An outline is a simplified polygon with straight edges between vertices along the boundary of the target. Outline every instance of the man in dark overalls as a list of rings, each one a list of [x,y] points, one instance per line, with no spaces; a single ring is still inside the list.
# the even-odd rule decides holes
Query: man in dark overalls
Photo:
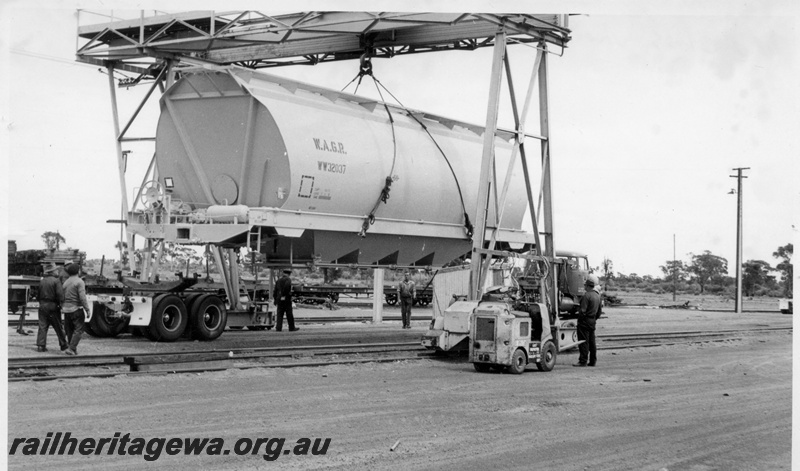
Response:
[[[579,345],[579,361],[572,366],[581,367],[590,366],[592,367],[596,365],[596,349],[595,330],[596,320],[601,313],[601,300],[600,295],[596,290],[599,284],[599,278],[595,275],[589,275],[585,282],[585,293],[581,301],[577,326],[578,340],[585,341]]]
[[[64,300],[64,294],[61,282],[58,276],[59,267],[51,263],[49,266],[45,267],[44,276],[40,283],[38,298],[39,305],[38,316],[39,323],[37,337],[37,350],[40,352],[47,352],[46,343],[48,331],[51,324],[56,333],[62,352],[68,348],[66,337],[61,324],[61,306]]]
[[[409,272],[404,272],[404,280],[398,284],[397,293],[401,307],[402,329],[410,329],[411,310],[414,300],[416,297],[415,283],[409,278]]]
[[[275,329],[278,333],[282,331],[283,318],[285,313],[290,332],[299,330],[294,323],[291,295],[291,269],[284,269],[282,277],[275,284],[273,295],[277,310],[277,317]]]

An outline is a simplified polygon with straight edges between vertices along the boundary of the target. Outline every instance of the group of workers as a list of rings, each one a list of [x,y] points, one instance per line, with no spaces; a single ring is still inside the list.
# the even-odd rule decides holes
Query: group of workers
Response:
[[[44,270],[44,276],[39,287],[38,331],[36,343],[38,352],[48,352],[46,344],[49,327],[52,326],[58,338],[60,349],[67,355],[77,355],[77,348],[83,334],[86,314],[89,310],[84,281],[79,276],[81,267],[77,264],[71,263],[62,268],[52,262]],[[67,276],[59,276],[62,269]]]

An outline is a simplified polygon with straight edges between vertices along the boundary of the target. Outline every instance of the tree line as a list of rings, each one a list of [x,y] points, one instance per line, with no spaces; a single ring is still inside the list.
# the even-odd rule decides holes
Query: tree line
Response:
[[[689,261],[669,260],[659,267],[663,275],[662,278],[634,274],[626,275],[613,272],[613,262],[606,258],[598,269],[601,273],[606,289],[614,287],[622,289],[639,289],[651,292],[669,292],[674,289],[682,293],[706,294],[728,294],[735,291],[736,277],[728,275],[728,260],[705,249],[701,254],[689,253]],[[774,267],[764,260],[748,260],[742,264],[742,288],[744,296],[791,296],[793,285],[793,267],[791,262],[794,244],[790,243],[778,248],[772,255],[778,261]]]

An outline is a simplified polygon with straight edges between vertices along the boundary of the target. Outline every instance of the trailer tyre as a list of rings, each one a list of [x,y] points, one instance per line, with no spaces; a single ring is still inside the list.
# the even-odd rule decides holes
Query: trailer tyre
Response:
[[[224,330],[227,322],[227,311],[221,299],[214,295],[202,295],[192,303],[191,324],[193,337],[202,340],[213,340],[219,337]]]
[[[93,337],[101,338],[99,337],[102,337],[92,329],[91,325],[91,321],[89,322],[84,324],[84,332]]]
[[[155,341],[166,341],[170,342],[179,339],[186,329],[188,322],[188,317],[186,307],[183,301],[177,295],[164,295],[159,297],[154,306],[149,327],[150,338]]]
[[[513,354],[511,360],[511,364],[508,368],[508,371],[513,374],[520,374],[524,372],[527,361],[526,355],[524,351],[518,348]]]
[[[187,326],[184,332],[183,337],[188,339],[197,338],[193,330],[193,325],[192,318],[194,310],[196,306],[196,301],[204,295],[203,293],[191,293],[183,298],[186,309],[189,319]]]
[[[547,372],[552,370],[555,366],[557,355],[557,350],[555,345],[552,341],[548,340],[544,344],[542,348],[542,358],[541,362],[537,363],[537,368],[541,371]]]
[[[396,294],[388,294],[384,297],[386,298],[386,303],[391,306],[393,306],[398,303],[398,298]]]
[[[89,326],[97,337],[115,337],[124,331],[127,327],[129,323],[130,318],[123,318],[111,317],[114,312],[102,303],[95,302],[93,306],[93,314],[89,322]]]

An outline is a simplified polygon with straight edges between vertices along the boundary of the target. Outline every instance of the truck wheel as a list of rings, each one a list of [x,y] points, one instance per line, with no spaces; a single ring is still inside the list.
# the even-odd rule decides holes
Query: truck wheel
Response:
[[[542,357],[541,361],[537,364],[538,370],[547,372],[550,371],[554,368],[556,362],[557,354],[557,350],[554,343],[549,340],[544,343],[542,350]]]
[[[149,327],[149,332],[153,340],[158,341],[174,341],[181,337],[188,323],[188,317],[186,307],[183,301],[177,295],[162,295],[154,306]]]
[[[193,337],[203,340],[212,340],[218,338],[224,330],[227,320],[227,312],[223,302],[219,297],[212,295],[204,295],[194,301],[191,316],[191,325]]]
[[[524,372],[527,361],[526,355],[524,351],[518,348],[513,354],[511,360],[511,364],[508,368],[508,371],[513,374],[520,374]]]
[[[473,363],[474,369],[478,372],[484,373],[490,371],[490,365],[483,363]]]

